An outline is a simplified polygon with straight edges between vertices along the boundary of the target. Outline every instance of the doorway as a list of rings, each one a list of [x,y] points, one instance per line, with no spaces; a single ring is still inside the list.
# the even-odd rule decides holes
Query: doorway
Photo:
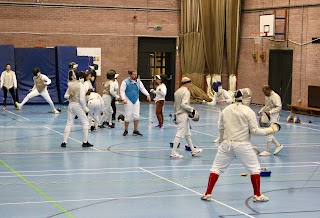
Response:
[[[167,83],[166,81],[167,90],[166,101],[173,101],[173,98],[175,89],[174,85],[175,83],[176,55],[175,57],[176,42],[176,38],[155,38],[139,37],[138,42],[138,72],[141,80],[148,91],[156,88],[155,77],[156,75],[165,74],[167,77]],[[143,101],[147,98],[141,96]]]
[[[282,102],[282,109],[285,110],[289,110],[288,104],[291,104],[292,96],[292,72],[293,54],[293,50],[270,50],[269,55],[269,84],[273,90],[277,93],[278,93],[281,98]]]

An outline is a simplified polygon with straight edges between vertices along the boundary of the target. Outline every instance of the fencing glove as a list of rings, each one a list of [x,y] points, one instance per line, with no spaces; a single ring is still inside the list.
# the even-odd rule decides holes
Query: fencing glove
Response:
[[[279,131],[281,128],[280,124],[276,123],[274,123],[269,126],[271,127],[266,128],[266,132],[268,136],[269,135]]]

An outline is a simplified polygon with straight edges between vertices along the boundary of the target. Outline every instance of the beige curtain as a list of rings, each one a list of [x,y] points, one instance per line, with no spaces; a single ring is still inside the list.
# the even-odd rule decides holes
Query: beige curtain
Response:
[[[237,75],[238,50],[239,38],[240,20],[241,0],[226,0],[226,36],[227,58],[227,67],[229,76],[232,75]]]
[[[202,89],[204,84],[204,73],[205,59],[204,54],[203,39],[201,30],[200,11],[200,0],[182,0],[181,3],[181,34],[180,38],[181,58],[181,67],[183,76],[187,76],[192,80],[193,84],[192,88],[190,89],[191,95],[191,101],[202,102],[202,100],[211,101],[211,100]]]
[[[202,30],[204,41],[204,45],[205,57],[209,72],[210,75],[217,74],[221,74],[223,69],[223,62],[224,40],[225,18],[225,0],[200,0],[200,10],[201,18]]]

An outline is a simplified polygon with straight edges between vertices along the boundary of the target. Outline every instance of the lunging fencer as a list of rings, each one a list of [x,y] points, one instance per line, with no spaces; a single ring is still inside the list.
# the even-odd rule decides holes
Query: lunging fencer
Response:
[[[101,117],[103,113],[104,103],[104,102],[101,96],[97,93],[93,92],[90,88],[86,94],[87,106],[88,107],[90,111],[88,115],[89,126],[90,126],[91,131],[98,131],[98,127],[101,121]]]
[[[155,127],[161,129],[163,128],[164,118],[163,113],[163,109],[167,92],[167,88],[165,84],[166,78],[166,76],[164,75],[156,75],[156,82],[158,86],[157,86],[156,90],[152,89],[149,91],[152,93],[156,95],[156,96],[154,99],[154,100],[156,104],[156,114],[158,121],[158,125]]]
[[[16,92],[15,94],[17,87],[17,81],[15,72],[11,70],[11,65],[9,64],[6,65],[6,70],[2,72],[1,77],[0,89],[4,90],[3,91],[3,110],[6,110],[7,96],[8,91],[10,92],[12,99],[16,109],[17,109],[16,101],[17,103]]]
[[[232,103],[232,99],[227,90],[226,90],[222,88],[222,84],[219,80],[218,82],[214,82],[212,85],[212,88],[214,92],[214,97],[212,102],[209,102],[206,104],[214,106],[216,105],[219,107],[219,111],[218,126],[219,127],[222,110],[231,103]],[[218,136],[214,141],[214,143],[221,143],[220,135],[218,132]]]
[[[262,89],[263,92],[265,96],[265,106],[264,106],[260,109],[259,114],[261,116],[268,117],[269,121],[267,124],[268,125],[279,122],[280,114],[280,112],[282,108],[282,104],[280,96],[275,92],[273,91],[269,85],[265,85]],[[267,136],[266,144],[266,150],[261,152],[259,155],[262,156],[267,156],[271,155],[270,150],[271,145],[273,142],[276,147],[275,150],[273,154],[275,155],[279,153],[283,148],[283,144],[282,146],[276,139],[273,134],[271,134]]]
[[[177,149],[180,142],[181,138],[185,138],[189,147],[190,147],[192,157],[202,153],[202,149],[194,147],[192,141],[190,128],[189,117],[193,117],[198,116],[198,112],[190,105],[190,94],[189,90],[192,84],[191,79],[187,77],[183,77],[181,81],[182,85],[174,94],[174,118],[175,122],[178,126],[174,141],[173,142],[173,147],[172,151],[170,155],[171,158],[183,158],[183,156],[177,153]]]
[[[34,79],[34,84],[33,88],[29,90],[30,92],[23,100],[20,104],[18,103],[16,104],[18,109],[21,110],[24,105],[25,104],[32,98],[40,95],[48,102],[52,109],[54,114],[59,114],[59,112],[55,107],[53,102],[50,96],[48,91],[47,86],[51,84],[51,79],[50,79],[45,75],[41,73],[39,68],[34,68],[33,71],[33,76],[34,74],[33,81]]]
[[[144,86],[140,79],[137,79],[137,75],[138,75],[136,70],[131,70],[133,71],[128,71],[129,77],[122,81],[120,88],[120,92],[121,98],[123,102],[125,111],[125,130],[122,136],[126,136],[128,133],[129,122],[133,120],[134,126],[133,136],[143,136],[138,130],[139,121],[140,117],[140,110],[139,91],[140,91],[145,95],[147,96],[147,100],[150,102],[151,100],[150,95]]]
[[[89,111],[88,107],[86,105],[86,97],[85,88],[83,84],[79,81],[81,78],[85,78],[83,72],[80,72],[76,73],[76,79],[75,81],[71,71],[69,71],[69,77],[68,88],[64,96],[65,98],[69,100],[68,113],[68,118],[66,126],[64,132],[64,139],[61,145],[61,147],[66,147],[67,141],[68,138],[72,127],[74,122],[75,116],[77,116],[81,123],[83,131],[83,142],[82,147],[92,147],[93,145],[88,142],[88,136],[89,124],[88,119],[86,115]]]
[[[109,70],[106,75],[107,79],[104,83],[104,87],[102,99],[104,100],[104,106],[102,120],[101,118],[102,124],[99,126],[103,128],[105,124],[106,126],[110,128],[114,128],[115,126],[113,125],[116,125],[112,123],[112,119],[113,109],[111,104],[112,102],[113,97],[114,98],[118,99],[119,97],[115,91],[115,87],[114,89],[115,84],[114,82],[116,73],[115,72],[114,70]]]
[[[255,113],[249,106],[251,102],[251,90],[248,88],[244,88],[236,91],[235,95],[236,103],[229,105],[222,111],[219,129],[222,142],[219,147],[211,169],[210,177],[209,175],[207,190],[200,199],[208,201],[212,200],[211,195],[213,188],[219,177],[219,175],[225,171],[231,163],[234,158],[238,158],[243,165],[251,172],[251,182],[254,190],[253,201],[256,202],[264,202],[269,200],[269,198],[260,193],[260,172],[261,168],[256,154],[251,143],[250,144],[251,135],[268,135],[280,130],[280,125],[275,123],[267,128],[259,128]]]

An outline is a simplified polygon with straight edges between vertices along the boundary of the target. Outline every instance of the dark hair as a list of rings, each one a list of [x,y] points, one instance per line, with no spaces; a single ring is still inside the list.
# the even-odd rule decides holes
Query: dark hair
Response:
[[[167,76],[165,74],[161,74],[160,76],[162,84],[163,82],[164,84],[167,80]]]
[[[136,70],[129,70],[128,73],[130,75],[134,72],[136,72]]]
[[[38,76],[36,75],[40,72],[40,68],[37,67],[32,70],[32,71],[34,75],[34,76]]]
[[[11,64],[7,63],[6,66],[7,68],[8,65],[11,66]]]
[[[68,73],[68,80],[71,81],[73,80],[73,72],[71,69]]]
[[[85,78],[86,78],[92,73],[88,71],[87,71],[83,74],[85,74]]]
[[[76,73],[76,77],[78,81],[80,78],[85,78],[85,73],[83,71],[79,71]]]
[[[270,85],[266,85],[262,87],[264,88],[262,89],[265,89],[269,91],[269,90],[273,90],[272,89]]]

